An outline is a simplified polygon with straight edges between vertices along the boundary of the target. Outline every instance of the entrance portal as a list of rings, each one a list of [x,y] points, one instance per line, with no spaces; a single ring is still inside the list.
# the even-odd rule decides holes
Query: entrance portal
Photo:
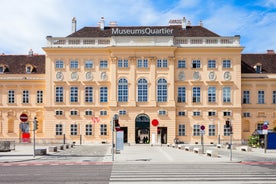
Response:
[[[136,117],[135,122],[135,139],[137,144],[149,144],[150,140],[150,119],[148,115],[144,114],[140,114]]]

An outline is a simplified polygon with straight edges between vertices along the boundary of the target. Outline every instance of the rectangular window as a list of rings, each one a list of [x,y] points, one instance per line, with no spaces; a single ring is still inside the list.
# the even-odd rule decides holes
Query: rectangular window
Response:
[[[249,104],[250,102],[250,91],[243,91],[243,104]]]
[[[62,135],[63,133],[63,125],[61,124],[56,124],[56,135]]]
[[[200,125],[193,125],[193,136],[200,136]]]
[[[85,127],[85,135],[87,136],[91,136],[92,134],[92,124],[86,124]]]
[[[27,90],[23,90],[22,101],[22,103],[29,103],[29,91]]]
[[[78,102],[78,87],[71,87],[70,90],[70,102]]]
[[[55,110],[55,115],[58,116],[62,116],[63,115],[63,111],[59,110],[57,110],[56,112]]]
[[[213,69],[216,68],[216,60],[208,60],[208,67],[209,69]]]
[[[272,103],[275,104],[276,104],[276,91],[273,91],[272,94]]]
[[[193,87],[193,96],[192,97],[193,103],[199,103],[200,101],[200,87]]]
[[[257,126],[257,130],[262,130],[263,129],[262,126],[263,128],[263,123],[258,123]]]
[[[101,87],[100,90],[100,102],[108,102],[108,88],[106,87]]]
[[[100,127],[100,135],[107,135],[107,125],[105,124],[101,124]]]
[[[118,68],[128,68],[128,60],[124,60],[120,59],[119,61],[118,59]]]
[[[212,103],[216,102],[216,87],[208,87],[208,102],[214,102]]]
[[[200,68],[201,67],[200,60],[193,60],[192,63],[192,68]]]
[[[89,60],[85,61],[85,68],[88,69],[92,69],[93,67],[93,61]]]
[[[208,116],[216,116],[216,112],[212,111],[209,111],[208,114]]]
[[[157,68],[167,68],[168,66],[167,60],[158,59],[157,62]]]
[[[15,103],[15,91],[13,90],[9,90],[8,93],[8,103]]]
[[[100,115],[102,116],[106,116],[107,115],[107,111],[100,111]]]
[[[71,126],[70,131],[70,135],[77,135],[78,133],[78,125],[76,124],[71,124],[70,128]]]
[[[100,63],[100,68],[103,69],[107,69],[108,67],[108,62],[105,60],[101,60]]]
[[[4,71],[4,67],[2,66],[0,66],[0,73],[3,73]]]
[[[60,69],[64,68],[64,62],[61,60],[57,60],[56,63],[55,67],[57,68],[61,68]]]
[[[177,102],[184,103],[182,102],[186,102],[186,88],[184,87],[178,87],[178,97]]]
[[[92,102],[93,102],[93,87],[85,87],[85,102],[89,102],[87,103]]]
[[[37,90],[37,103],[43,103],[43,91],[39,90],[38,92]]]
[[[243,117],[250,117],[250,113],[248,112],[244,112],[243,115]]]
[[[92,115],[94,113],[90,110],[86,110],[85,113],[86,116]]]
[[[215,131],[216,133],[215,126],[215,125],[209,125],[209,136],[215,136]]]
[[[231,112],[227,111],[224,111],[223,114],[223,116],[231,116]]]
[[[163,116],[167,114],[168,113],[164,110],[159,110],[158,112],[158,116],[159,115]]]
[[[70,115],[73,116],[74,116],[78,115],[78,111],[74,110],[72,110],[71,112],[70,110]]]
[[[178,127],[178,136],[185,136],[185,124],[179,124]]]
[[[186,61],[184,60],[178,60],[178,68],[186,68]]]
[[[185,116],[185,111],[179,111],[178,114],[178,116]]]
[[[137,62],[137,67],[140,68],[148,68],[148,60],[146,59],[138,59]]]
[[[224,136],[230,136],[230,127],[226,127],[226,125],[224,125]]]
[[[125,110],[119,110],[119,115],[126,115],[127,113],[127,111]]]
[[[223,90],[223,102],[226,103],[230,103],[231,101],[231,88],[229,87],[224,87]]]
[[[265,95],[264,91],[260,90],[262,91],[258,91],[258,104],[264,104],[265,102]]]
[[[78,61],[77,60],[74,60],[70,61],[70,68],[73,69],[77,69],[78,67]]]
[[[193,114],[193,116],[201,116],[201,113],[198,111],[194,111]]]
[[[56,87],[56,102],[63,102],[63,101],[64,93],[63,95],[64,91],[63,89],[65,88],[62,87]]]
[[[223,66],[221,67],[226,68],[231,68],[231,61],[229,60],[223,60]]]

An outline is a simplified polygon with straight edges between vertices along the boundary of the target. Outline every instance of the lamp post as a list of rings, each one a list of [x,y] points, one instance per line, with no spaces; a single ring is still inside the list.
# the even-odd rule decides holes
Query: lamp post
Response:
[[[112,127],[112,161],[114,161],[114,150],[115,146],[114,141],[115,143],[114,139],[114,135],[115,121],[118,121],[119,117],[118,114],[114,114],[111,125]]]

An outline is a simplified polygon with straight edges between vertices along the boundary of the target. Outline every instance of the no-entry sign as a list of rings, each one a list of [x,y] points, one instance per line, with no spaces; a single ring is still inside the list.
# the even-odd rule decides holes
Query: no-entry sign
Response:
[[[22,122],[26,122],[28,119],[28,115],[23,113],[20,115],[20,119]]]

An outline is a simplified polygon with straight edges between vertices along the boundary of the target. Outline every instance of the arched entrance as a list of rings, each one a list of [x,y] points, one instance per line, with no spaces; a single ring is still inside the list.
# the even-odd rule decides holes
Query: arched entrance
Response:
[[[144,114],[140,114],[136,117],[135,122],[135,139],[137,144],[148,144],[150,141],[150,119],[148,115]]]

